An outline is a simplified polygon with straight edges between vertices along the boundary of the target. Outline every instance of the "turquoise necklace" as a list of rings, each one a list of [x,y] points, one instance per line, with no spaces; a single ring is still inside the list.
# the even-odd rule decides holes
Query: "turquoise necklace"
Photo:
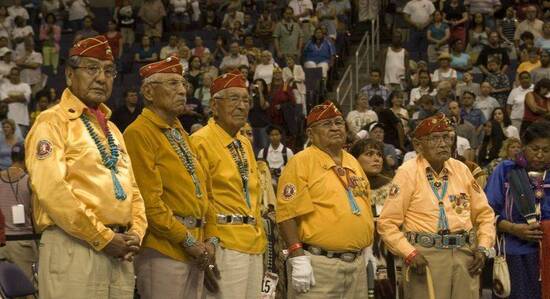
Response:
[[[105,145],[101,141],[98,135],[93,128],[89,119],[84,113],[80,117],[90,135],[99,151],[101,156],[103,165],[111,171],[111,175],[114,187],[115,196],[117,200],[125,200],[127,196],[116,175],[118,172],[117,165],[118,159],[120,154],[119,149],[115,142],[114,138],[111,132],[107,128],[107,139],[109,147],[110,155],[106,150]]]
[[[427,174],[427,178],[430,184],[432,190],[434,194],[438,200],[439,213],[438,228],[438,232],[444,234],[449,232],[449,228],[445,210],[443,200],[447,192],[448,184],[448,176],[445,174],[443,177],[442,183],[438,181],[435,182],[434,176],[431,172]],[[439,190],[441,187],[441,191]]]
[[[201,198],[202,194],[200,182],[197,177],[195,165],[192,154],[188,146],[184,141],[182,136],[178,129],[172,128],[174,129],[167,129],[163,131],[164,134],[167,138],[170,144],[175,151],[187,170],[191,177],[195,188],[195,194],[197,198]]]
[[[237,166],[242,181],[243,187],[243,191],[245,195],[245,199],[248,207],[251,207],[250,197],[248,184],[249,180],[248,175],[249,167],[244,150],[240,141],[236,140],[228,146],[232,157]]]

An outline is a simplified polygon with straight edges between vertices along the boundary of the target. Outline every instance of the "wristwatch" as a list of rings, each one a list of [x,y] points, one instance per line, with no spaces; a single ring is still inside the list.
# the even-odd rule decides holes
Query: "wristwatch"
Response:
[[[480,246],[476,249],[482,253],[484,254],[486,258],[494,258],[496,256],[496,252],[494,248],[486,248],[482,246]]]

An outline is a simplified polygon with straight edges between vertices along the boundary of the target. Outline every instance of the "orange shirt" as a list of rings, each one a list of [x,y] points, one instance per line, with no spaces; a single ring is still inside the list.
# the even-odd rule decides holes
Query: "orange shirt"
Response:
[[[431,168],[429,164],[420,154],[416,159],[409,160],[398,169],[378,222],[378,231],[385,242],[393,253],[406,257],[415,249],[405,238],[404,232],[414,232],[437,233],[439,216],[438,200],[432,190],[426,175]],[[485,194],[476,182],[467,166],[461,162],[452,158],[445,162],[441,176],[446,172],[448,176],[448,189],[443,201],[450,231],[453,233],[461,231],[469,231],[475,227],[477,231],[477,237],[478,245],[487,248],[492,247],[495,239],[494,213],[489,205]]]

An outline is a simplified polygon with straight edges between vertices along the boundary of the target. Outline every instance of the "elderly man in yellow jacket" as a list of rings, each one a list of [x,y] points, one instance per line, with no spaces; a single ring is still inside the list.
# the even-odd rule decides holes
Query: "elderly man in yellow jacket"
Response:
[[[191,142],[197,151],[198,158],[210,177],[211,183],[208,187],[208,197],[211,201],[216,218],[213,223],[219,233],[220,247],[216,252],[216,259],[221,275],[219,286],[221,291],[217,294],[206,293],[208,298],[258,299],[260,295],[263,273],[262,255],[266,246],[266,239],[261,219],[260,180],[252,146],[248,139],[238,132],[246,123],[250,104],[250,100],[245,79],[239,71],[222,75],[214,81],[211,88],[211,108],[213,115],[207,125],[191,136]],[[211,232],[207,225],[206,235],[210,236]]]
[[[405,162],[397,171],[378,222],[378,231],[385,243],[393,253],[404,258],[406,266],[405,298],[428,298],[427,278],[432,280],[436,299],[473,299],[479,297],[479,277],[487,257],[492,255],[492,248],[495,238],[494,214],[483,191],[475,180],[467,166],[460,161],[450,158],[454,137],[449,120],[442,114],[437,114],[422,121],[414,131],[414,143],[419,154],[417,158]],[[424,276],[427,268],[431,271],[431,277]]]
[[[134,275],[132,257],[138,251],[147,226],[144,204],[133,173],[122,135],[113,123],[107,121],[112,113],[103,103],[110,97],[116,72],[114,61],[108,42],[104,36],[97,36],[79,41],[70,49],[66,72],[67,87],[63,93],[59,104],[40,114],[26,140],[26,162],[33,188],[35,222],[42,235],[40,243],[40,264],[38,276],[40,298],[134,298]]]
[[[288,246],[289,258],[289,276],[291,284],[288,289],[288,298],[367,298],[367,279],[365,259],[362,255],[363,250],[372,243],[374,222],[371,210],[370,189],[368,180],[357,160],[343,149],[346,137],[345,120],[332,102],[326,102],[313,108],[307,118],[307,132],[313,145],[293,157],[284,169],[280,178],[277,199],[276,216],[282,236]]]
[[[136,260],[137,287],[141,298],[166,298],[197,299],[202,298],[205,266],[213,265],[214,250],[218,240],[214,235],[207,239],[204,232],[206,223],[210,222],[207,218],[208,206],[207,187],[207,174],[199,163],[187,135],[177,117],[185,110],[187,83],[183,76],[183,70],[178,57],[169,57],[164,60],[143,66],[140,70],[142,81],[141,91],[145,102],[145,107],[142,113],[124,132],[124,136],[140,190],[144,199],[149,226],[139,255]]]

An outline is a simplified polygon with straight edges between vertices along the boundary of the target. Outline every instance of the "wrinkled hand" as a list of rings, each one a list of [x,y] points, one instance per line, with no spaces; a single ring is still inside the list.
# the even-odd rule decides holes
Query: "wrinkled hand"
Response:
[[[475,252],[474,250],[474,258],[472,262],[468,267],[469,274],[473,277],[473,276],[481,274],[483,268],[485,264],[485,262],[486,256],[480,250],[476,250]]]
[[[307,293],[313,285],[315,287],[315,280],[311,264],[311,260],[309,256],[302,255],[297,257],[289,258],[292,268],[291,278],[292,280],[292,284],[295,290],[300,293]]]
[[[140,239],[138,235],[134,233],[125,233],[127,234],[123,234],[123,239],[124,238],[129,251],[124,255],[123,260],[125,260],[131,262],[133,261],[133,257],[139,252],[140,246]]]
[[[123,234],[115,233],[115,235],[111,241],[104,247],[102,251],[106,254],[110,256],[118,258],[122,258],[126,256],[130,250],[129,251],[129,247],[127,244],[126,239],[127,237]]]
[[[418,253],[413,259],[411,262],[410,266],[416,274],[422,275],[425,273],[426,269],[425,269],[428,265],[428,261],[426,260],[422,254]]]
[[[530,224],[514,224],[512,228],[512,234],[520,238],[521,239],[528,241],[536,242],[542,239],[543,235],[543,233],[540,228],[540,224],[538,223],[534,223]]]
[[[216,262],[215,257],[216,250],[215,246],[211,243],[209,242],[205,242],[205,249],[210,259],[209,261],[209,265],[215,265]]]
[[[199,267],[199,269],[203,270],[207,267],[208,267],[210,260],[210,256],[206,248],[205,243],[199,242],[196,245],[189,247],[184,248],[184,251],[189,255],[190,255],[195,264]]]

